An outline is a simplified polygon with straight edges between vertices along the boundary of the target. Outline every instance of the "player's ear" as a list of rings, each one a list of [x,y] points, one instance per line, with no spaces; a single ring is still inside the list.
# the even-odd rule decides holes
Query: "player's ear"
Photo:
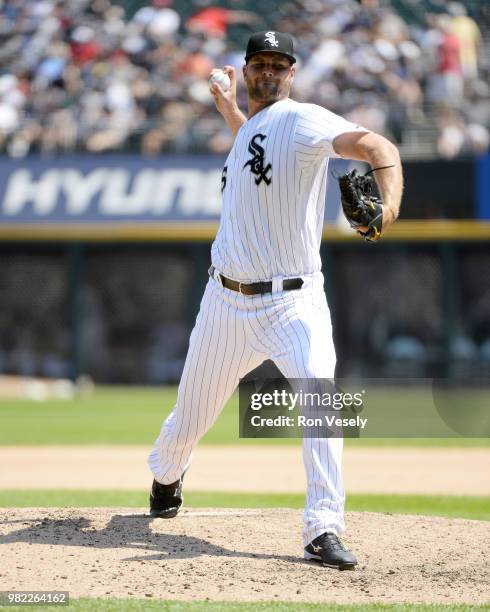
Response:
[[[247,74],[247,70],[248,68],[247,64],[244,64],[242,68],[242,73],[244,78],[245,78]]]

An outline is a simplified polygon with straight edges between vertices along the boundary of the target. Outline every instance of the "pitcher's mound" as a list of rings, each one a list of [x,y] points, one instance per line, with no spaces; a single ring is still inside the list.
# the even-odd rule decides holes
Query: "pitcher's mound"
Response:
[[[302,560],[301,512],[289,509],[186,509],[173,520],[150,519],[143,509],[112,508],[38,509],[0,509],[0,553],[2,557],[1,580],[3,590],[66,590],[73,597],[149,597],[157,599],[280,600],[315,602],[356,603],[360,602],[481,603],[488,601],[488,568],[485,558],[490,547],[488,522],[433,517],[368,513],[348,513],[346,519],[348,531],[343,540],[360,558],[356,571],[342,572]]]

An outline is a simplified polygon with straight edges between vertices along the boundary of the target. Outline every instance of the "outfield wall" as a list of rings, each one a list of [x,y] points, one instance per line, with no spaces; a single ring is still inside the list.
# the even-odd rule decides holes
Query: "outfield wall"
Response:
[[[14,242],[0,245],[0,373],[62,377],[88,374],[98,382],[139,383],[175,383],[180,376],[189,336],[207,278],[210,244],[206,242],[147,242],[38,243]],[[321,245],[327,292],[332,313],[339,364],[339,375],[435,377],[487,377],[490,372],[490,251],[487,241],[385,241],[373,246],[358,241],[326,241]]]

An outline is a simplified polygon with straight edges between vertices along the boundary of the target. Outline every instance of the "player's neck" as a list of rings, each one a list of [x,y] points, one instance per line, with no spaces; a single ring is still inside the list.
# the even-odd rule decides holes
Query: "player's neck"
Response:
[[[248,103],[248,117],[249,119],[261,111],[270,106],[276,103],[287,99],[287,96],[270,102],[259,102],[249,98]]]

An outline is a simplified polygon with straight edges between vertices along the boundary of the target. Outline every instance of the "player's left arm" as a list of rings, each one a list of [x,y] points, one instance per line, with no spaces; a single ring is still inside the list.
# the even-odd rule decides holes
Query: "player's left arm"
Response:
[[[394,222],[398,216],[399,212],[403,189],[403,177],[401,161],[397,147],[384,137],[372,132],[349,132],[338,135],[333,142],[333,148],[341,157],[368,162],[373,169],[388,166],[392,166],[373,173],[380,192],[383,204],[383,228],[386,228]]]

